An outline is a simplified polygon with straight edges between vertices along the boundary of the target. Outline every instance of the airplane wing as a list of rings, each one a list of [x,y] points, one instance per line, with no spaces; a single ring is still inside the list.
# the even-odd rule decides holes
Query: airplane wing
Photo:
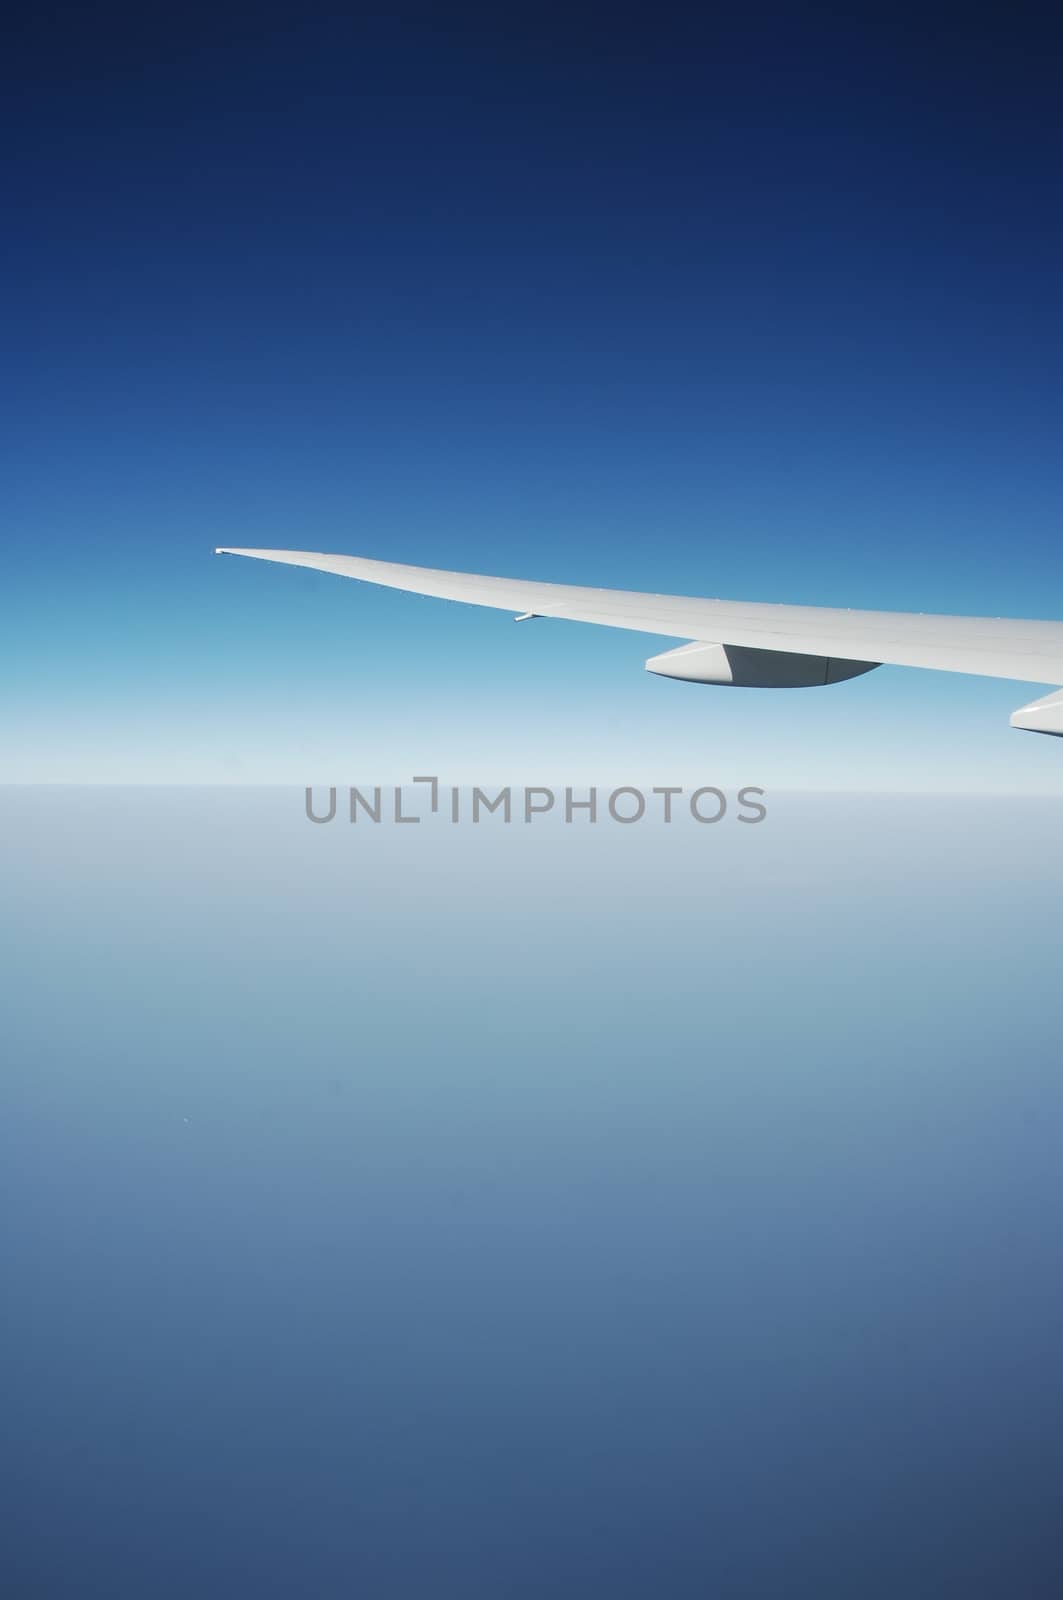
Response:
[[[339,554],[268,549],[220,548],[217,552],[309,568],[422,595],[515,612],[519,620],[546,617],[603,625],[689,641],[645,662],[650,672],[690,682],[752,687],[803,687],[842,681],[884,664],[942,670],[1046,684],[1063,683],[1063,622],[888,612],[732,601],[581,587],[416,567]],[[1061,689],[1014,712],[1012,726],[1063,736],[1063,693]]]

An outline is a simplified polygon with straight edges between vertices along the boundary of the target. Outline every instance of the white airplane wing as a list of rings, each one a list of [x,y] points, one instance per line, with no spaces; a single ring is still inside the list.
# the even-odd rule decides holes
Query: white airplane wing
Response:
[[[541,616],[597,624],[690,641],[646,661],[648,671],[685,681],[755,687],[800,687],[838,682],[885,664],[942,670],[1048,684],[1063,683],[1063,622],[886,612],[731,601],[572,586],[424,568],[338,554],[267,549],[221,548],[217,552],[315,569],[417,594],[515,612],[520,620]],[[1063,736],[1063,688],[1013,713],[1012,726]]]

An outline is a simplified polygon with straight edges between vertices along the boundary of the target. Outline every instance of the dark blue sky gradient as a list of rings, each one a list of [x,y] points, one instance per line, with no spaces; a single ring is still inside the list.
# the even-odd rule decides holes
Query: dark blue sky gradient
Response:
[[[303,574],[223,571],[204,557],[218,543],[337,549],[398,560],[663,591],[972,613],[1062,616],[1060,111],[1057,31],[1021,10],[981,18],[754,14],[472,12],[282,13],[266,7],[161,16],[75,11],[21,23],[7,67],[8,250],[5,520],[11,532],[6,672],[14,688],[11,777],[304,779],[294,728],[334,722],[368,688],[351,744],[406,767],[384,738],[418,691],[451,741],[515,707],[527,722],[545,699],[557,709],[533,759],[550,763],[573,707],[585,720],[634,717],[611,757],[623,767],[665,719],[674,745],[773,751],[780,782],[840,783],[839,741],[868,784],[886,780],[881,733],[900,738],[905,782],[981,783],[1005,761],[1020,785],[1055,785],[1049,753],[1005,728],[1026,688],[893,672],[823,697],[693,695],[642,680],[643,641],[584,629],[541,629],[529,661],[499,620],[320,586]],[[324,733],[316,778],[347,773]],[[146,740],[138,690],[150,698],[159,751]]]

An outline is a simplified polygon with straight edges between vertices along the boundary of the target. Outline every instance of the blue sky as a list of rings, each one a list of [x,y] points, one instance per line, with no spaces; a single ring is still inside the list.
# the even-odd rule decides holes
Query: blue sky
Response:
[[[98,26],[89,16],[23,24],[5,122],[10,149],[5,412],[2,776],[25,781],[346,781],[434,766],[465,779],[488,775],[648,776],[670,770],[800,786],[1060,788],[1058,743],[1010,732],[1006,716],[1037,687],[888,670],[826,692],[761,695],[689,690],[642,673],[653,640],[450,609],[300,573],[212,560],[216,543],[314,548],[545,579],[772,600],[992,614],[1063,617],[1058,168],[1061,122],[1052,38],[1033,18],[970,22],[961,39],[944,19],[615,16],[555,23],[532,12],[346,18],[313,9],[297,18],[265,8]]]

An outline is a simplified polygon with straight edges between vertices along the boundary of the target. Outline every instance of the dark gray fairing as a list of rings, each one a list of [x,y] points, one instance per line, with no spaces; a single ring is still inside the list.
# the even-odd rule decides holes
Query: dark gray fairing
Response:
[[[652,658],[646,662],[647,670],[659,675],[683,681],[714,685],[767,688],[822,686],[847,680],[872,670],[878,663],[730,645],[695,642]]]

